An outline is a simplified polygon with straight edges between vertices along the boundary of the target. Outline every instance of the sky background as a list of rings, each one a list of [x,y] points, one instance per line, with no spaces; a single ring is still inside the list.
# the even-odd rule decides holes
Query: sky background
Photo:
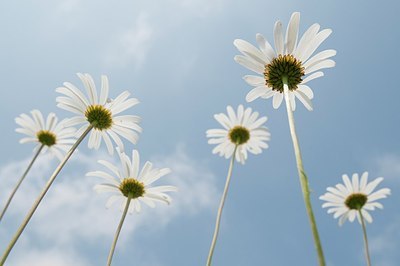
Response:
[[[22,135],[14,132],[16,126],[14,118],[33,109],[40,109],[43,113],[56,112],[61,119],[72,115],[56,107],[56,88],[68,81],[82,88],[77,72],[90,73],[99,86],[101,73],[109,76],[111,98],[128,89],[141,103],[128,112],[141,116],[143,131],[137,145],[127,145],[126,150],[139,149],[142,161],[151,160],[158,167],[169,167],[173,172],[157,183],[179,186],[179,192],[171,194],[173,201],[170,206],[159,205],[154,209],[144,208],[142,213],[128,216],[124,224],[113,261],[113,265],[157,266],[204,265],[213,233],[215,218],[228,167],[228,161],[211,153],[213,146],[208,145],[205,135],[207,129],[221,127],[213,118],[214,113],[225,112],[226,106],[243,104],[269,117],[267,125],[272,135],[269,148],[259,155],[250,155],[245,165],[235,164],[231,185],[223,215],[221,229],[214,256],[214,265],[305,265],[316,265],[316,256],[299,184],[285,107],[273,110],[271,100],[257,100],[249,104],[244,97],[251,88],[241,78],[250,71],[234,62],[233,57],[239,53],[233,45],[233,39],[240,38],[255,44],[255,33],[261,33],[273,43],[273,25],[279,18],[286,26],[293,11],[301,11],[300,34],[316,21],[324,28],[331,28],[333,33],[318,50],[335,49],[338,53],[335,57],[336,67],[325,71],[325,77],[312,81],[314,111],[309,112],[300,103],[294,113],[305,166],[313,192],[312,201],[328,266],[349,266],[364,265],[362,231],[358,223],[346,223],[341,227],[322,207],[318,198],[327,188],[341,182],[341,174],[368,171],[371,179],[381,176],[386,178],[380,187],[390,187],[393,195],[381,201],[386,208],[372,213],[375,222],[367,226],[373,265],[396,266],[400,260],[400,142],[398,66],[400,55],[399,4],[395,1],[258,1],[198,0],[122,1],[40,0],[36,1],[0,1],[0,74],[2,98],[0,113],[2,136],[0,140],[0,207],[4,204],[12,188],[32,157],[33,144],[18,144]],[[106,195],[98,195],[91,188],[102,180],[84,175],[89,171],[104,170],[96,163],[98,159],[112,160],[103,147],[98,151],[88,150],[86,140],[56,180],[10,255],[7,266],[62,266],[67,265],[86,266],[104,265],[121,213],[115,208],[105,209]],[[44,155],[39,159],[22,185],[0,226],[0,250],[1,254],[58,162]]]

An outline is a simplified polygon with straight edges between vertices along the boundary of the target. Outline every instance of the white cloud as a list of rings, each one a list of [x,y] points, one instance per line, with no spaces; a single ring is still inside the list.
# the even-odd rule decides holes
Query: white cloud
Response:
[[[382,228],[382,232],[379,234],[370,238],[369,242],[371,255],[376,258],[376,265],[382,265],[387,266],[398,265],[399,256],[398,254],[398,250],[400,246],[400,216],[395,217],[390,224]]]
[[[400,155],[394,154],[386,154],[376,158],[375,162],[377,166],[379,175],[381,175],[388,180],[392,181],[396,181],[399,182],[400,180]]]
[[[138,69],[143,64],[147,56],[147,54],[152,44],[154,35],[154,29],[150,24],[146,13],[142,12],[137,17],[132,27],[116,33],[116,36],[110,36],[110,43],[105,58],[105,64],[109,65],[124,66],[132,62]]]
[[[14,259],[10,259],[10,265],[19,266],[68,266],[72,265],[77,266],[86,266],[88,265],[87,261],[77,257],[73,252],[67,251],[64,249],[59,249],[52,248],[44,250],[32,249],[27,249],[22,256],[15,257]]]
[[[81,252],[79,246],[89,244],[92,248],[99,246],[103,249],[110,244],[121,215],[120,211],[115,208],[106,211],[104,205],[108,196],[103,194],[98,195],[92,189],[93,185],[102,181],[92,177],[85,177],[86,172],[102,168],[96,161],[100,159],[112,160],[105,153],[101,152],[94,156],[77,153],[58,177],[42,202],[23,235],[10,256],[14,261],[13,265],[26,265],[27,258],[35,260],[40,257],[40,266],[53,265],[87,265],[84,260],[89,260],[90,256]],[[214,209],[218,192],[215,186],[215,176],[205,167],[200,165],[186,154],[182,148],[178,148],[175,153],[165,158],[156,156],[155,167],[168,167],[172,169],[172,173],[160,180],[159,184],[170,184],[179,187],[179,192],[171,193],[173,200],[170,206],[160,204],[154,209],[144,207],[141,213],[128,216],[125,222],[119,242],[121,251],[124,243],[131,242],[137,228],[144,228],[147,233],[155,233],[166,228],[166,226],[181,215],[198,215],[202,212]],[[26,213],[45,182],[44,176],[48,177],[55,166],[55,160],[49,164],[48,158],[42,157],[37,162],[18,192],[4,219],[4,226],[0,230],[0,246],[4,246],[16,229],[16,225],[6,222],[14,219],[19,222]],[[27,164],[27,160],[19,162],[14,162],[0,168],[0,176],[18,176]],[[0,202],[4,202],[14,184],[10,179],[0,189]],[[158,264],[156,258],[150,258],[153,266]],[[76,259],[73,264],[66,258],[72,257]]]

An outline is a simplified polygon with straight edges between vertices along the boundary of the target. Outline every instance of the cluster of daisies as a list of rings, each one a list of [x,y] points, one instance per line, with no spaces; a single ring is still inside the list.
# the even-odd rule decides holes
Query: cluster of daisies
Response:
[[[106,204],[107,207],[119,201],[123,215],[111,248],[107,264],[110,265],[116,244],[126,213],[141,211],[141,202],[153,208],[156,202],[170,203],[172,198],[166,193],[176,191],[175,186],[152,186],[153,183],[170,172],[168,168],[156,169],[148,160],[141,169],[138,150],[133,150],[130,157],[124,150],[124,140],[135,144],[142,129],[139,125],[140,116],[121,114],[140,102],[135,98],[131,98],[128,90],[113,98],[109,98],[109,82],[107,76],[101,76],[101,88],[99,93],[90,74],[79,74],[78,77],[84,85],[85,93],[67,81],[55,91],[61,94],[56,100],[58,107],[73,113],[73,117],[59,121],[55,114],[51,113],[45,118],[40,111],[34,110],[27,114],[21,114],[15,121],[20,127],[15,130],[27,136],[19,142],[24,143],[32,142],[36,144],[34,157],[12,193],[0,217],[1,220],[13,196],[34,162],[39,155],[48,151],[59,159],[60,163],[11,243],[0,262],[3,265],[9,253],[53,181],[80,143],[88,136],[88,148],[99,149],[103,141],[110,155],[116,151],[120,162],[119,167],[106,160],[98,161],[107,171],[91,171],[86,176],[102,178],[105,182],[95,186],[95,191],[112,193]],[[320,25],[316,23],[310,26],[299,39],[300,13],[294,12],[291,17],[285,33],[281,22],[277,21],[274,27],[274,47],[260,34],[255,35],[258,48],[246,41],[238,39],[233,42],[241,54],[234,57],[235,61],[257,74],[244,76],[244,80],[253,87],[245,97],[247,102],[251,102],[259,98],[266,99],[272,98],[272,107],[277,110],[285,100],[295,150],[300,179],[306,180],[302,184],[308,192],[308,181],[302,165],[301,157],[294,125],[293,112],[296,108],[296,97],[309,111],[313,110],[312,101],[314,93],[307,83],[324,75],[322,70],[335,66],[335,62],[331,59],[337,52],[331,49],[315,53],[319,46],[328,38],[332,31],[328,29],[320,30]],[[270,133],[265,124],[268,118],[240,104],[236,109],[230,106],[226,107],[226,113],[215,114],[214,117],[223,128],[207,130],[206,134],[209,144],[216,145],[212,152],[230,160],[226,183],[218,211],[216,224],[208,258],[207,265],[211,265],[215,246],[218,235],[223,206],[226,198],[235,160],[243,165],[251,154],[259,154],[268,147]],[[372,222],[370,212],[377,208],[383,208],[382,204],[376,201],[387,197],[390,193],[389,188],[375,189],[383,181],[382,176],[368,183],[368,173],[364,171],[361,175],[355,174],[350,177],[343,174],[343,182],[328,188],[326,193],[319,198],[325,202],[322,206],[339,219],[339,226],[347,220],[352,222],[356,219],[363,225],[367,259],[370,265],[364,220]],[[325,264],[315,221],[311,220],[316,247],[321,249],[318,253],[320,266]],[[306,209],[312,213],[311,202],[305,197]]]
[[[62,95],[56,98],[57,106],[74,114],[75,116],[58,121],[56,114],[51,113],[45,118],[39,110],[33,110],[28,114],[22,114],[14,120],[20,127],[15,130],[27,136],[20,140],[20,143],[36,142],[35,155],[29,166],[17,184],[1,214],[0,221],[3,217],[14,195],[39,155],[48,152],[54,155],[59,159],[60,163],[33,207],[31,212],[21,226],[19,231],[1,260],[1,266],[4,262],[16,241],[53,181],[74,151],[88,135],[88,148],[93,149],[99,149],[103,141],[110,155],[116,151],[120,162],[119,167],[109,161],[103,160],[98,161],[108,171],[92,171],[86,175],[102,178],[105,182],[94,186],[95,191],[112,193],[105,206],[108,207],[120,201],[121,207],[131,213],[135,211],[140,212],[142,203],[153,208],[157,202],[171,203],[171,198],[166,192],[177,191],[175,186],[152,186],[152,184],[162,177],[170,173],[170,169],[166,168],[159,169],[152,166],[152,162],[146,161],[140,169],[140,159],[138,150],[132,150],[132,158],[125,153],[123,139],[135,144],[142,129],[139,125],[140,117],[128,114],[121,114],[140,102],[135,98],[131,98],[128,91],[123,92],[115,98],[109,98],[109,82],[107,76],[101,76],[101,88],[99,93],[92,77],[88,74],[77,74],[85,89],[85,93],[69,82],[65,82],[62,86],[55,90]],[[111,248],[114,250],[119,231]],[[108,264],[111,264],[112,253],[110,254]],[[74,126],[80,126],[77,130]]]
[[[251,102],[259,98],[266,99],[272,98],[273,109],[279,108],[285,98],[289,119],[294,123],[292,112],[296,109],[296,97],[309,111],[313,110],[312,101],[314,94],[308,83],[313,80],[323,76],[323,69],[334,67],[336,63],[330,58],[336,55],[336,51],[331,49],[322,51],[314,54],[318,47],[328,38],[333,30],[327,29],[320,30],[320,25],[316,23],[309,27],[299,40],[298,36],[300,17],[300,13],[296,12],[291,16],[284,38],[284,30],[281,22],[277,21],[274,26],[274,47],[260,34],[255,35],[258,48],[246,41],[239,39],[234,40],[233,44],[242,54],[234,57],[234,61],[257,74],[244,76],[245,82],[254,87],[245,97],[247,102]],[[208,259],[207,265],[211,265],[212,258],[218,233],[221,215],[232,172],[232,167],[234,160],[244,164],[249,152],[253,154],[260,154],[263,149],[267,149],[271,134],[263,124],[267,121],[267,117],[259,117],[259,113],[253,112],[251,108],[245,108],[240,104],[236,111],[231,106],[227,106],[227,112],[214,115],[215,119],[221,124],[222,129],[211,129],[207,131],[208,143],[217,145],[212,152],[231,159],[227,180],[217,217],[217,221]],[[350,181],[348,175],[343,175],[343,184],[338,184],[334,187],[328,187],[326,193],[319,198],[326,202],[321,206],[328,209],[328,213],[333,213],[335,218],[339,218],[339,226],[347,220],[353,222],[356,217],[365,230],[364,219],[371,224],[372,218],[369,212],[384,207],[377,200],[387,197],[390,193],[390,189],[384,188],[374,192],[375,189],[384,178],[380,177],[368,183],[368,173],[364,172],[360,177],[355,173]],[[317,230],[314,238],[316,249],[320,248],[319,257],[319,265],[326,265]],[[309,191],[307,179],[303,168],[299,168],[299,175],[305,178],[306,191]],[[364,237],[366,248],[367,264],[370,265],[367,242],[365,233]],[[302,165],[301,158],[296,152],[297,161]],[[295,133],[294,124],[291,128],[292,138]],[[297,136],[295,136],[294,145],[298,145]],[[310,205],[308,211],[312,212],[311,201],[308,200]],[[313,230],[317,228],[316,223],[311,225]]]

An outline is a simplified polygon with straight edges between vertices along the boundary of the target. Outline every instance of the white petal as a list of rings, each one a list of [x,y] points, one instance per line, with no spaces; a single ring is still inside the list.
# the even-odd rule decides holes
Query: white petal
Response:
[[[368,181],[368,172],[364,172],[361,177],[360,186],[360,191],[365,191],[366,186]]]
[[[215,114],[214,117],[226,130],[229,130],[233,127],[232,123],[226,115],[222,113],[218,114]]]
[[[359,177],[357,173],[354,173],[352,176],[352,182],[353,192],[359,192]]]
[[[106,184],[99,184],[94,186],[94,190],[97,192],[101,193],[102,192],[115,192],[120,193],[120,191],[118,187],[114,185],[105,183]]]
[[[125,151],[124,150],[124,145],[123,143],[117,134],[111,129],[109,130],[107,130],[107,134],[109,134],[109,135],[114,141],[117,145],[121,152]]]
[[[108,97],[109,89],[109,82],[107,76],[103,75],[101,77],[101,89],[99,103],[100,105],[104,105],[106,102]]]
[[[342,226],[347,219],[348,217],[348,213],[345,213],[344,215],[340,217],[339,222],[339,226]]]
[[[297,91],[300,91],[306,95],[309,99],[313,99],[314,95],[313,92],[309,86],[305,85],[299,85]],[[320,73],[322,73],[321,71]]]
[[[377,178],[373,181],[369,183],[366,187],[364,191],[364,193],[368,195],[375,189],[377,185],[383,181],[383,177],[379,177]]]
[[[74,106],[69,105],[62,103],[58,103],[57,106],[58,107],[60,108],[76,114],[81,115],[82,115],[82,111],[76,107]]]
[[[230,121],[234,124],[239,124],[239,121],[238,123],[237,118],[235,112],[231,106],[229,104],[226,109],[227,109],[227,113]]]
[[[304,68],[306,69],[314,64],[329,58],[336,55],[336,51],[334,50],[325,50],[321,52],[320,52],[312,57],[306,62],[303,65]]]
[[[251,102],[272,90],[267,87],[263,85],[264,86],[260,86],[253,89],[246,95],[246,100],[247,102]]]
[[[242,78],[249,84],[249,85],[257,87],[263,85],[265,85],[265,79],[263,77],[251,75],[247,75]]]
[[[83,113],[85,112],[86,108],[86,106],[82,104],[78,101],[77,102],[74,98],[60,96],[56,98],[56,102],[59,103],[64,104],[69,106],[73,106],[75,108],[79,110]]]
[[[109,174],[102,171],[94,171],[86,173],[86,176],[95,177],[99,177],[104,179],[108,181],[117,186],[119,186],[119,184],[114,177]]]
[[[261,96],[261,98],[266,99],[270,98],[275,94],[280,92],[276,92],[269,88],[271,90],[269,90],[264,94]]]
[[[139,168],[140,158],[139,154],[137,150],[133,150],[132,153],[132,163],[131,167],[132,171],[132,174],[134,178],[138,178],[139,176]]]
[[[17,128],[15,131],[19,133],[24,134],[29,136],[34,137],[36,138],[37,134],[37,132],[33,132],[32,130],[25,128]]]
[[[110,155],[113,155],[113,151],[114,147],[113,146],[110,138],[106,132],[102,131],[101,133],[105,143],[108,151]]]
[[[139,100],[135,98],[131,98],[117,105],[113,105],[110,109],[113,115],[115,115],[128,109],[138,104],[139,102]]]
[[[375,192],[368,196],[368,202],[372,202],[379,199],[386,198],[388,194],[389,196],[390,194],[390,189],[386,188],[382,188],[384,189],[381,189]]]
[[[343,176],[342,174],[342,178],[347,190],[349,193],[353,193],[353,189],[352,184],[349,178],[345,173]]]
[[[130,141],[131,143],[136,144],[138,139],[138,134],[134,131],[118,125],[114,124],[111,129],[111,130],[108,131],[113,131],[119,135]]]
[[[118,95],[115,99],[110,102],[108,106],[109,109],[113,108],[114,106],[118,106],[118,105],[126,100],[130,95],[131,94],[127,91],[123,91],[122,93]]]
[[[324,73],[322,72],[316,72],[306,77],[301,83],[302,85],[305,84],[314,79],[324,76]]]
[[[366,210],[362,209],[361,211],[363,216],[367,222],[372,223],[373,220],[371,216]]]
[[[356,212],[354,211],[350,211],[349,214],[349,221],[352,222],[355,220],[356,216]]]
[[[301,58],[304,52],[310,41],[314,39],[319,30],[320,26],[320,25],[316,23],[312,25],[311,25],[303,35],[300,40],[296,49],[293,53],[296,58]]]
[[[99,160],[98,163],[106,167],[117,176],[120,177],[121,177],[121,175],[118,168],[111,163],[107,161],[103,160]]]
[[[253,60],[248,57],[240,55],[236,55],[234,58],[235,61],[245,67],[252,71],[253,71],[259,74],[263,74],[264,72],[264,65],[260,64],[260,63]]]
[[[283,98],[283,94],[281,93],[275,93],[273,97],[273,107],[274,109],[278,109],[282,102]]]
[[[87,99],[81,91],[72,84],[68,82],[64,82],[63,85],[66,87],[60,87],[56,89],[56,92],[63,94],[75,100],[81,104],[88,107],[89,103]]]
[[[331,29],[327,29],[320,31],[308,44],[305,48],[304,52],[299,59],[301,60],[299,61],[305,62],[314,52],[326,38],[328,38],[332,31]]]
[[[18,142],[21,144],[32,142],[36,142],[38,141],[37,138],[23,138]]]
[[[279,55],[284,53],[284,44],[282,28],[282,23],[279,21],[278,20],[275,24],[274,29],[274,41],[276,53]]]
[[[308,96],[303,92],[300,90],[296,90],[294,93],[297,98],[301,101],[308,111],[312,111],[313,109],[312,103]]]
[[[292,15],[287,28],[286,35],[286,53],[291,55],[297,43],[298,34],[300,18],[300,13],[298,12],[294,12]]]
[[[319,70],[327,68],[331,68],[335,66],[335,61],[328,59],[327,60],[321,61],[317,63],[306,69],[305,68],[305,73],[306,75]]]
[[[260,33],[256,34],[256,40],[260,48],[260,49],[264,54],[267,57],[268,61],[272,61],[273,58],[277,56],[276,55],[275,52],[271,45]]]
[[[266,65],[264,64],[269,63],[269,61],[268,59],[264,54],[251,44],[246,41],[240,39],[236,39],[233,43],[238,50],[243,54],[250,57],[254,60],[261,64]]]
[[[67,119],[66,120],[64,126],[68,127],[71,126],[84,123],[88,122],[86,118],[82,116],[77,116]]]
[[[48,117],[47,115],[46,125],[46,129],[50,131],[53,131],[54,128],[57,123],[57,119],[58,120],[55,114],[53,113],[49,113]]]
[[[36,123],[39,125],[40,129],[46,130],[45,129],[45,124],[44,119],[42,114],[38,109],[37,111],[36,109],[31,111],[32,116]]]

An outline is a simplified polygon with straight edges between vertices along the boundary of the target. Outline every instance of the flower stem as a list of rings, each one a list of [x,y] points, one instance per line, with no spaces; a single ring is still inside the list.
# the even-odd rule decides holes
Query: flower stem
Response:
[[[295,154],[298,172],[304,201],[312,232],[315,248],[317,252],[318,256],[319,266],[325,266],[325,260],[321,243],[314,215],[312,208],[310,197],[310,191],[308,182],[308,178],[304,170],[299,143],[296,132],[294,118],[293,113],[290,102],[287,81],[283,80],[284,86],[284,94],[286,105],[291,135],[293,143]]]
[[[229,167],[226,181],[225,186],[218,210],[215,228],[213,237],[206,265],[209,266],[211,265],[212,258],[214,251],[219,231],[221,216],[225,201],[229,187],[235,158],[236,156],[236,152],[238,145],[235,145],[235,147],[230,163]]]
[[[44,144],[43,144],[39,146],[39,147],[33,158],[25,171],[18,182],[11,194],[7,201],[5,206],[0,215],[0,223],[11,202],[16,192],[27,175],[31,168],[34,163],[42,150],[44,148]]]
[[[371,264],[369,252],[368,238],[367,237],[366,228],[364,218],[362,214],[361,210],[360,208],[359,213],[360,217],[362,226],[364,240],[365,246],[365,255],[367,263],[368,266],[371,266]]]
[[[55,179],[66,163],[78,146],[86,136],[90,132],[93,127],[94,126],[90,125],[88,127],[71,148],[67,154],[66,154],[64,159],[60,163],[52,175],[49,179],[41,193],[29,211],[23,222],[10,242],[0,261],[0,266],[4,265],[5,262],[9,254],[30,220],[36,210]]]
[[[123,214],[122,216],[116,232],[114,238],[111,248],[109,253],[107,262],[107,266],[110,266],[112,261],[113,256],[118,238],[124,221],[128,211],[130,203],[132,198],[130,197],[128,197]]]

